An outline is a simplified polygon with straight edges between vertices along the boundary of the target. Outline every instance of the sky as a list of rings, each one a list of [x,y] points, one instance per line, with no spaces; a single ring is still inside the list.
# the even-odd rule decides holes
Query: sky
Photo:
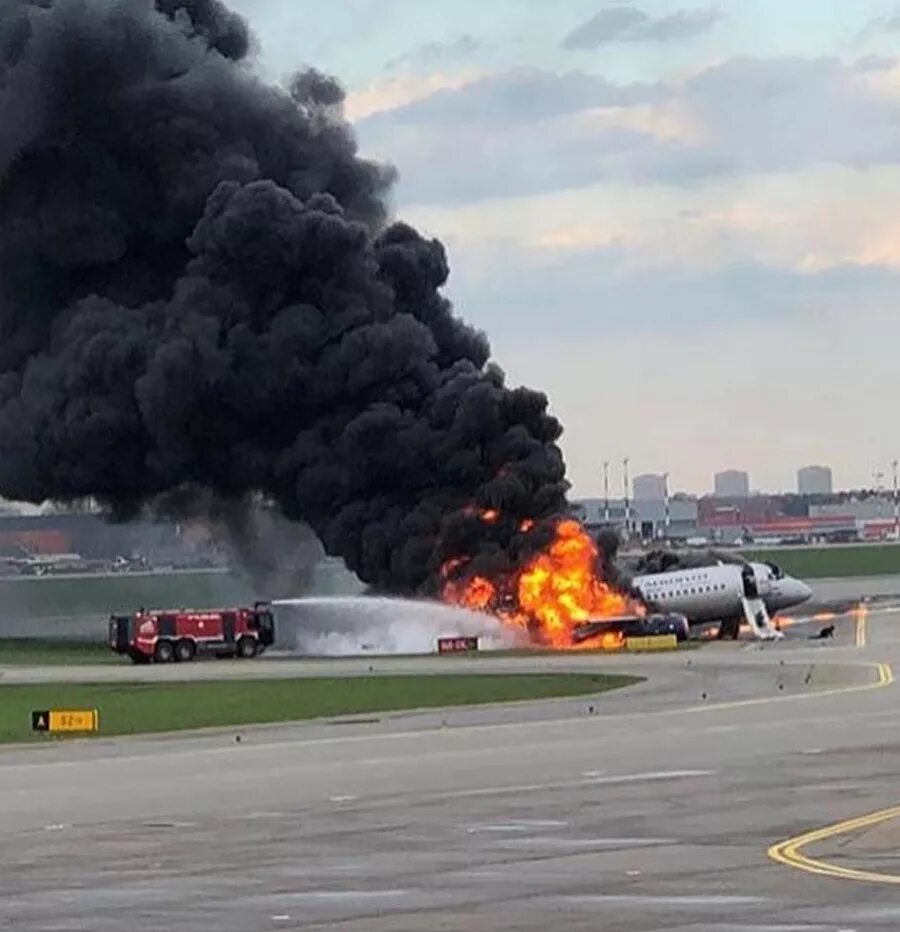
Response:
[[[254,68],[268,80],[283,81],[298,68],[311,65],[337,77],[346,88],[345,115],[354,123],[363,155],[395,164],[399,178],[391,200],[392,213],[446,244],[452,269],[446,292],[461,317],[485,332],[510,382],[543,390],[564,427],[562,443],[574,497],[600,494],[603,460],[612,462],[613,483],[621,483],[621,458],[629,456],[632,473],[668,472],[673,489],[708,492],[718,468],[746,468],[755,490],[794,490],[798,466],[830,464],[838,487],[866,487],[900,455],[894,407],[900,392],[900,125],[900,0],[721,0],[716,5],[680,0],[560,0],[552,5],[523,0],[229,0],[249,20],[258,42]]]

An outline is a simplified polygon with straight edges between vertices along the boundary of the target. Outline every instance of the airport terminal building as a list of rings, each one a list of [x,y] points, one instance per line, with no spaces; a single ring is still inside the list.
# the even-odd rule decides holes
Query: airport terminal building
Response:
[[[708,543],[727,546],[745,543],[769,544],[813,542],[845,542],[857,540],[887,540],[900,538],[900,519],[896,518],[893,498],[886,494],[832,495],[825,503],[798,496],[770,495],[729,498],[710,496],[696,498],[678,494],[669,499],[617,499],[589,498],[574,501],[571,511],[593,534],[604,528],[614,528],[634,540]]]
[[[606,528],[627,529],[630,536],[646,540],[661,539],[684,540],[696,536],[698,527],[698,505],[696,499],[682,496],[676,496],[670,499],[639,499],[626,502],[623,498],[606,500],[601,498],[580,499],[572,504],[572,512],[592,534]]]

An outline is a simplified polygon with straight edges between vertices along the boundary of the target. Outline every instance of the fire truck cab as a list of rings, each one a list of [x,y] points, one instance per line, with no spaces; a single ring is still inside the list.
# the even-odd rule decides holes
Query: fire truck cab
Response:
[[[268,603],[257,602],[253,607],[216,610],[140,610],[133,615],[112,615],[109,624],[109,646],[115,652],[129,656],[134,663],[190,662],[200,654],[224,657],[253,658],[274,643],[275,634],[274,616]]]

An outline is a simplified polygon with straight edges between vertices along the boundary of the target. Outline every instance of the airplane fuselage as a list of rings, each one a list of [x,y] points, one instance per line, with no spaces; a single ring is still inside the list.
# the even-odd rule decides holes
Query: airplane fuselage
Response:
[[[807,601],[813,593],[804,582],[782,573],[777,567],[759,563],[742,564],[719,564],[635,577],[631,585],[640,592],[644,600],[656,610],[684,614],[692,625],[738,617],[743,615],[742,599],[756,595],[763,600],[770,615]],[[753,572],[748,574],[748,565]]]

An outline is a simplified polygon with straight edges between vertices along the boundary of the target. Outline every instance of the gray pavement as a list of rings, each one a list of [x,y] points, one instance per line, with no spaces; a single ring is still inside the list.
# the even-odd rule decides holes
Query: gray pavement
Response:
[[[900,663],[900,616],[871,615],[864,648],[857,648],[852,619],[840,619],[836,643],[809,642],[802,625],[779,645],[712,645],[699,651],[654,657],[434,658],[226,665],[229,670],[265,670],[277,675],[431,670],[586,669],[632,670],[650,676],[648,683],[593,699],[377,717],[367,722],[247,729],[198,736],[84,742],[0,753],[0,927],[18,930],[199,930],[340,929],[349,932],[422,932],[426,930],[742,930],[897,929],[900,919],[897,887],[815,876],[774,863],[765,856],[769,845],[803,831],[894,805],[898,800],[897,689],[878,685],[877,663]],[[872,871],[897,870],[897,827],[889,825],[817,847],[815,855]]]
[[[834,599],[897,596],[900,602],[900,576],[892,575],[882,575],[869,577],[837,577],[806,580],[813,590],[813,598],[817,601],[826,601]]]

